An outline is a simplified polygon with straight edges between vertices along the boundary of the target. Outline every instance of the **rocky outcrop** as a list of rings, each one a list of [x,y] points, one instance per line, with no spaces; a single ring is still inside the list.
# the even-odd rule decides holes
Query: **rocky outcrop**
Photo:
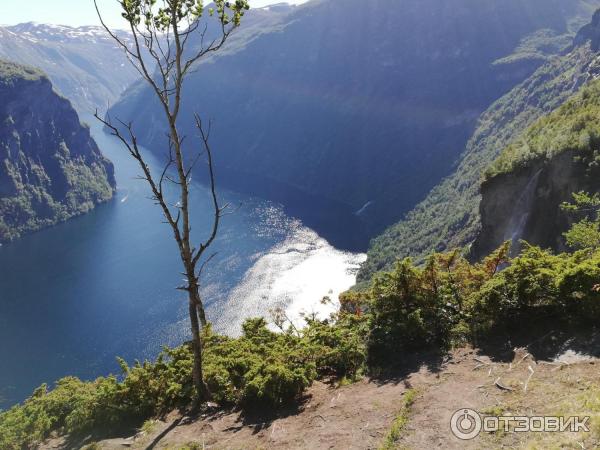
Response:
[[[513,251],[518,251],[520,240],[559,251],[566,250],[563,235],[570,227],[572,218],[561,209],[561,203],[572,201],[573,194],[582,191],[593,193],[600,192],[600,78],[589,82],[559,108],[538,120],[508,146],[487,170],[481,189],[482,198],[480,208],[481,230],[472,248],[472,256],[477,259],[486,255],[507,240],[513,241]]]
[[[592,22],[583,27],[577,34],[574,40],[574,45],[577,46],[581,45],[590,40],[592,49],[596,51],[600,50],[600,10],[597,10],[593,16]]]
[[[97,204],[108,200],[112,197],[115,186],[113,166],[101,153],[90,134],[89,128],[82,125],[70,102],[53,91],[52,85],[46,76],[35,69],[0,61],[0,242],[14,239],[25,233],[49,226],[90,210]]]
[[[566,250],[563,234],[572,224],[572,217],[561,209],[560,204],[573,201],[572,194],[580,191],[595,192],[600,191],[600,179],[591,173],[587,163],[578,158],[573,151],[565,151],[548,160],[539,159],[519,170],[498,175],[482,184],[482,200],[480,209],[482,229],[472,248],[471,253],[476,260],[484,257],[504,242],[509,240],[513,242],[513,253],[519,250],[519,240],[524,240],[532,244],[560,251]]]

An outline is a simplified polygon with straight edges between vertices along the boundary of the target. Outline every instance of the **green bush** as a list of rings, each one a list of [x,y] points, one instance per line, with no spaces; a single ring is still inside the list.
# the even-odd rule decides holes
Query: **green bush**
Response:
[[[267,329],[267,322],[263,319],[252,319],[243,324],[243,337],[234,339],[208,334],[206,341],[205,378],[211,393],[216,401],[227,404],[237,404],[249,407],[261,405],[278,406],[292,400],[310,386],[316,377],[316,369],[313,356],[309,346],[301,338],[290,333],[275,333]]]
[[[368,334],[368,317],[361,314],[341,312],[338,316],[338,321],[329,321],[309,320],[303,336],[313,352],[317,370],[320,376],[333,376],[339,378],[355,379],[363,370],[367,354],[366,338]]]
[[[101,401],[102,395],[107,392],[106,385],[117,386],[115,378],[100,379],[90,383],[86,383],[74,377],[67,377],[58,381],[54,389],[49,392],[46,385],[41,386],[21,405],[16,406],[7,411],[0,414],[0,448],[9,450],[14,449],[29,448],[47,437],[52,430],[61,430],[68,433],[75,433],[85,430],[107,418],[101,405],[107,403]],[[115,397],[110,397],[109,403],[115,405]]]
[[[275,408],[296,400],[316,378],[336,377],[343,380],[355,379],[364,372],[400,362],[403,354],[427,348],[445,349],[453,345],[484,339],[500,329],[547,318],[559,324],[596,324],[600,318],[600,250],[591,248],[560,255],[525,244],[520,255],[510,259],[508,242],[481,263],[471,264],[457,252],[432,255],[424,266],[416,266],[408,259],[398,262],[392,272],[376,275],[367,291],[345,293],[341,298],[341,310],[326,320],[308,319],[303,330],[291,326],[279,333],[268,330],[265,319],[252,319],[244,323],[242,336],[234,338],[219,335],[206,328],[204,335],[204,378],[214,399],[218,404],[246,408]],[[165,349],[154,362],[137,362],[131,367],[121,360],[122,376],[101,378],[88,383],[72,377],[62,378],[51,391],[43,384],[24,403],[0,414],[0,449],[15,450],[33,447],[53,432],[77,434],[113,430],[127,424],[139,426],[147,419],[192,403],[192,352],[187,344],[173,349]]]
[[[584,192],[573,193],[574,203],[565,203],[560,207],[564,210],[569,212],[577,218],[581,219],[579,222],[575,223],[569,231],[564,234],[568,246],[574,250],[587,249],[600,249],[600,194],[591,195]]]
[[[467,302],[470,294],[481,286],[485,280],[494,275],[489,273],[488,260],[480,265],[470,265],[457,251],[447,254],[433,254],[422,268],[413,265],[410,259],[397,262],[394,271],[377,275],[365,297],[370,318],[369,335],[369,358],[371,363],[377,365],[388,363],[391,356],[408,351],[430,347],[446,347],[455,342],[463,342],[466,338],[465,332],[468,328],[466,323],[469,313]],[[507,247],[503,246],[503,252],[507,252]]]
[[[564,323],[579,321],[583,318],[592,321],[600,319],[599,294],[594,288],[600,280],[600,252],[584,251],[573,254],[565,254],[555,255],[550,252],[531,246],[526,246],[521,255],[511,261],[511,265],[490,280],[479,290],[473,294],[472,330],[477,334],[484,334],[500,327],[517,327],[523,323],[549,318]]]
[[[430,296],[423,283],[423,273],[420,269],[413,266],[410,260],[406,259],[397,263],[393,272],[377,276],[371,288],[369,309],[371,317],[370,324],[369,351],[373,362],[381,363],[386,361],[392,355],[397,355],[401,352],[441,342],[447,330],[440,321],[443,307],[438,301],[442,298]]]
[[[567,269],[557,277],[557,287],[561,299],[564,299],[566,310],[565,314],[569,317],[573,317],[580,322],[585,322],[595,324],[600,320],[600,254],[599,250],[590,256],[589,252],[578,252],[578,256],[582,259],[577,264]]]
[[[555,266],[562,259],[540,249],[536,247],[526,246],[520,256],[512,260],[510,266],[505,269],[489,280],[477,291],[473,293],[472,300],[472,324],[480,332],[494,327],[498,324],[507,324],[514,323],[522,316],[531,314],[536,310],[557,307],[557,289],[554,282]]]

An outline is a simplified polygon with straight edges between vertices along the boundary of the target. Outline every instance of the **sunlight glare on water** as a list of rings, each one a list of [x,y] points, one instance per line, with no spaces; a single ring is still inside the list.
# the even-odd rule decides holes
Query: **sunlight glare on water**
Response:
[[[269,317],[271,310],[278,307],[283,309],[296,326],[302,326],[304,315],[316,314],[321,320],[327,317],[339,306],[338,295],[354,284],[360,264],[365,261],[367,255],[350,253],[335,249],[316,233],[296,222],[296,226],[284,241],[276,245],[258,259],[256,263],[248,270],[241,283],[231,292],[227,304],[231,306],[224,314],[222,324],[240,324],[246,317],[264,316]],[[227,328],[227,333],[238,334],[236,328]],[[333,301],[326,303],[320,302],[326,296]]]

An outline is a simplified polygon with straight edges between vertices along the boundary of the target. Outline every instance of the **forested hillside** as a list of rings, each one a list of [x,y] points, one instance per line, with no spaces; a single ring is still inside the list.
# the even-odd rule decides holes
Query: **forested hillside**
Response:
[[[413,209],[404,220],[386,230],[383,234],[372,241],[368,259],[359,276],[360,280],[366,280],[376,271],[391,267],[395,260],[409,255],[421,261],[430,253],[465,246],[472,243],[480,229],[481,223],[479,214],[480,186],[484,172],[502,151],[536,120],[558,107],[587,82],[600,74],[600,62],[596,51],[600,42],[597,35],[589,34],[590,30],[600,30],[596,14],[595,21],[576,37],[574,46],[565,55],[552,58],[531,76],[496,102],[479,118],[477,127],[469,141],[455,172],[430,192],[426,199]]]
[[[0,61],[0,175],[0,242],[14,239],[25,233],[49,226],[90,210],[97,204],[108,200],[112,197],[115,184],[112,164],[102,156],[87,127],[82,125],[70,102],[53,91],[52,85],[46,76],[36,69]]]
[[[402,217],[452,170],[452,162],[462,153],[482,111],[569,44],[572,34],[591,17],[596,2],[547,0],[472,1],[410,0],[396,2],[350,0],[343,2],[320,0],[284,12],[275,25],[264,26],[243,45],[229,46],[229,51],[203,65],[187,84],[183,131],[190,136],[194,133],[193,112],[200,109],[206,119],[214,119],[211,141],[215,148],[220,181],[237,189],[274,197],[284,203],[298,200],[287,195],[285,187],[345,204],[350,210],[359,212],[373,234]],[[158,150],[164,143],[157,107],[151,107],[149,91],[135,86],[109,113],[115,118],[133,122],[141,143]]]

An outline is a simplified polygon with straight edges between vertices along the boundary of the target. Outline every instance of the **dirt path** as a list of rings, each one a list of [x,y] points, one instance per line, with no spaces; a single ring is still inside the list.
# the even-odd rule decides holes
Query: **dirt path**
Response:
[[[283,411],[269,418],[245,417],[235,412],[214,414],[193,419],[173,413],[164,420],[155,422],[133,438],[101,441],[93,448],[110,449],[215,449],[230,450],[279,449],[283,450],[306,449],[377,449],[382,445],[403,403],[402,397],[410,387],[416,389],[417,397],[409,412],[409,419],[395,444],[396,448],[408,449],[553,448],[600,448],[600,360],[568,350],[562,349],[558,359],[547,358],[538,360],[527,349],[516,349],[502,363],[473,349],[465,348],[453,352],[442,360],[413,365],[407,373],[385,381],[364,380],[354,384],[337,388],[319,382],[309,389],[306,400],[297,410]],[[482,433],[473,440],[464,441],[454,437],[450,429],[450,420],[455,411],[470,407],[484,416],[513,415],[590,415],[592,430],[588,433],[520,433],[508,432]],[[59,440],[48,442],[43,448],[64,448]]]
[[[101,447],[107,449],[128,447],[133,448],[180,448],[193,442],[208,449],[349,449],[375,449],[383,439],[394,417],[406,388],[403,383],[390,383],[379,385],[373,382],[363,381],[355,384],[335,389],[323,383],[316,383],[309,391],[310,398],[303,404],[301,412],[267,420],[242,417],[239,413],[219,414],[195,421],[174,414],[162,422],[157,422],[149,433],[140,436],[136,439],[104,441]],[[179,420],[178,426],[172,425]]]

